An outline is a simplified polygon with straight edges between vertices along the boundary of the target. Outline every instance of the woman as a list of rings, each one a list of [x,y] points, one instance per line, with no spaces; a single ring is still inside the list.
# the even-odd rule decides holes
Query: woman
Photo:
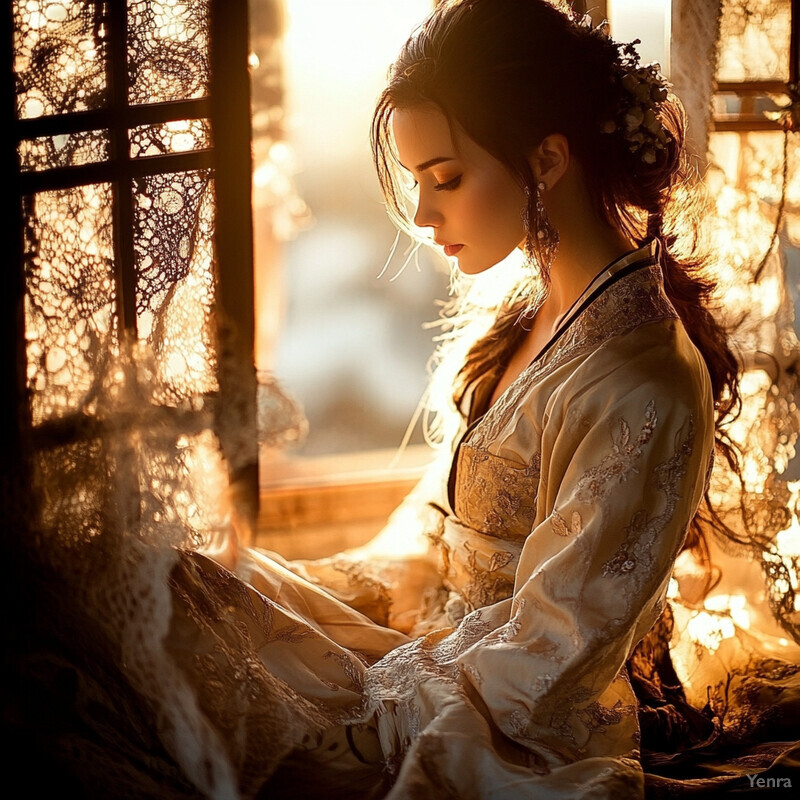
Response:
[[[703,526],[715,523],[706,486],[714,448],[731,456],[721,427],[737,406],[737,364],[707,304],[713,286],[701,277],[691,213],[691,173],[686,164],[681,108],[654,67],[640,65],[636,52],[542,0],[452,0],[441,3],[403,47],[374,113],[373,142],[378,173],[392,216],[410,233],[424,228],[467,277],[488,272],[518,248],[527,262],[515,272],[488,329],[470,348],[454,381],[459,429],[441,481],[433,471],[397,513],[402,526],[414,511],[428,547],[416,558],[375,558],[376,547],[324,561],[285,563],[273,554],[244,551],[232,573],[197,554],[186,556],[173,577],[177,602],[170,639],[173,652],[195,685],[208,721],[222,734],[243,795],[413,798],[559,798],[644,796],[640,723],[650,720],[634,691],[637,644],[652,630],[668,630],[667,591],[676,557],[688,548],[704,559]],[[657,667],[670,670],[664,653],[650,658],[649,699],[680,741],[661,739],[668,746],[700,744],[715,731],[712,721],[684,703],[679,687],[656,689]],[[475,311],[468,293],[449,321],[457,333]],[[408,182],[415,183],[413,220],[404,214]]]

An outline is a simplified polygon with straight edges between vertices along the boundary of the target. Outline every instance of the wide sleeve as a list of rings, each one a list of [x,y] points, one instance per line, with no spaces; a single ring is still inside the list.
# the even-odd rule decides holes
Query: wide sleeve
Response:
[[[635,645],[660,615],[674,561],[703,493],[713,441],[713,413],[707,374],[699,365],[669,373],[672,365],[650,362],[646,374],[626,365],[600,379],[578,376],[579,393],[570,394],[569,382],[554,395],[542,434],[542,468],[536,524],[523,545],[511,600],[471,612],[459,627],[401,647],[374,667],[367,686],[392,712],[381,716],[383,743],[389,751],[406,748],[393,796],[434,797],[436,784],[451,787],[459,797],[639,797],[642,789],[637,747],[636,705],[623,665]]]

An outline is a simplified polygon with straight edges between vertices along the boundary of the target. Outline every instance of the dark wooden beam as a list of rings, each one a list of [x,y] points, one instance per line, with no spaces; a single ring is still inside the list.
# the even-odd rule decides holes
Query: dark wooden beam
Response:
[[[248,0],[213,0],[211,4],[211,115],[214,144],[216,213],[215,245],[218,274],[216,305],[217,318],[225,334],[219,359],[220,413],[234,418],[218,420],[223,452],[230,466],[233,495],[241,518],[254,530],[259,508],[258,445],[255,433],[256,394],[255,359],[255,295],[253,269],[253,240],[251,198],[252,175]],[[226,442],[225,432],[237,424],[241,430],[233,442]],[[241,435],[242,425],[252,427],[252,435],[246,443]]]
[[[718,93],[733,93],[738,95],[785,94],[787,90],[786,82],[772,80],[766,81],[721,82],[717,82],[715,91]]]
[[[134,245],[134,215],[132,191],[132,178],[129,171],[128,62],[128,3],[108,3],[108,54],[107,77],[111,102],[111,116],[108,128],[111,160],[116,165],[113,186],[114,220],[114,262],[116,278],[116,290],[117,311],[121,329],[129,332],[135,337],[137,333],[136,300],[136,263]]]
[[[111,129],[118,121],[118,113],[110,109],[100,109],[14,121],[17,140],[86,131]],[[130,128],[178,120],[207,118],[210,114],[210,102],[208,98],[130,106],[126,113]]]
[[[736,132],[759,131],[782,131],[783,127],[780,122],[771,120],[761,117],[755,117],[751,118],[719,119],[712,119],[712,127],[715,132]]]
[[[30,172],[20,175],[20,186],[23,194],[31,194],[43,190],[68,188],[96,183],[113,182],[115,185],[127,180],[129,186],[133,179],[152,175],[212,168],[214,162],[212,149],[204,149],[184,153],[150,156],[133,159],[121,166],[119,159],[91,164],[49,169],[38,172]]]
[[[25,293],[23,221],[23,210],[19,193],[20,174],[15,141],[6,138],[6,145],[3,149],[3,182],[7,200],[4,210],[5,219],[3,289],[0,293],[0,402],[6,413],[3,425],[2,446],[3,481],[27,487],[25,446],[29,429],[29,407],[27,387],[27,363],[25,337],[24,299]],[[16,123],[16,81],[14,69],[14,27],[13,4],[6,3],[0,17],[2,43],[3,75],[2,90],[4,127],[6,131],[13,131]],[[4,526],[4,536],[21,534],[12,523]],[[9,500],[19,498],[10,488]],[[0,489],[5,500],[7,488],[4,484]]]

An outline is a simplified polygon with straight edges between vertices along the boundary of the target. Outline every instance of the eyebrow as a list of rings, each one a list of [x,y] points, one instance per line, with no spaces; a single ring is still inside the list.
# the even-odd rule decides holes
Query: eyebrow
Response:
[[[435,157],[416,166],[416,171],[423,172],[428,169],[440,163],[447,162],[455,159],[451,157],[447,157],[439,156],[440,157]]]

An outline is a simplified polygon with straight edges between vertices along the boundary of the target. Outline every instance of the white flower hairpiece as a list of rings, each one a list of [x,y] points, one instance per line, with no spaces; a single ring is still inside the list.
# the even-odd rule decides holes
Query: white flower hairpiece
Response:
[[[608,134],[618,132],[626,142],[630,151],[638,154],[643,163],[654,164],[660,151],[664,151],[672,139],[666,130],[659,116],[660,108],[668,96],[669,86],[657,63],[642,65],[635,47],[639,39],[629,44],[617,45],[618,57],[614,67],[613,80],[617,81],[622,90],[613,116],[601,124],[601,132]]]

